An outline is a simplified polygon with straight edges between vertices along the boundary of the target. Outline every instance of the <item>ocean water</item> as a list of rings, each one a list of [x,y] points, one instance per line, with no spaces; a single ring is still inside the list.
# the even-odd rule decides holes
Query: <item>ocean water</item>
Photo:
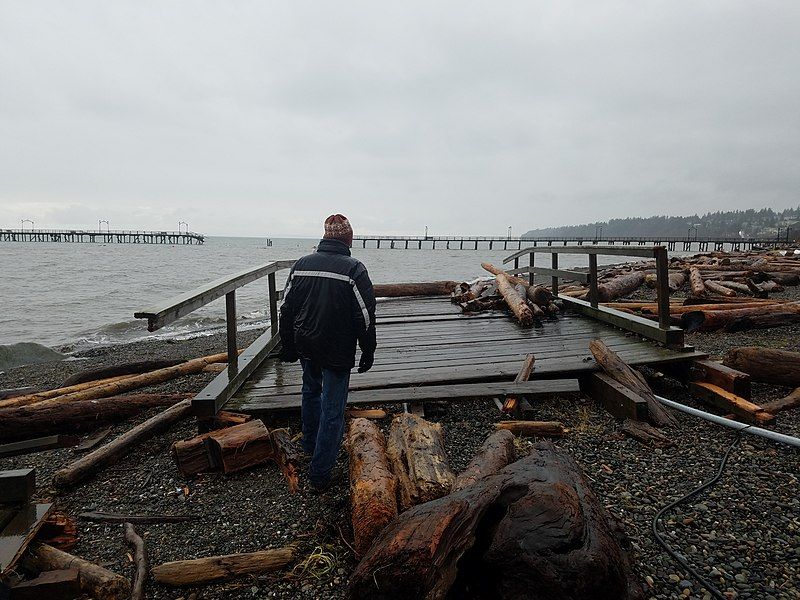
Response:
[[[294,259],[313,251],[318,239],[273,239],[270,247],[263,238],[209,237],[202,246],[177,245],[38,243],[0,243],[0,345],[32,341],[52,348],[79,350],[95,346],[124,343],[149,338],[183,338],[214,333],[224,330],[224,300],[220,299],[154,333],[147,333],[146,321],[133,319],[133,313],[209,281],[249,267],[280,259]],[[466,280],[487,274],[480,267],[481,260],[499,264],[514,250],[478,250],[438,249],[362,248],[357,241],[352,254],[365,264],[374,283],[447,279]],[[267,282],[266,277],[237,290],[237,312],[242,330],[261,327],[268,323]],[[584,267],[589,263],[585,255],[561,255],[561,268]],[[606,264],[625,259],[600,256],[598,262]],[[278,272],[278,288],[282,289],[287,271]],[[550,255],[537,258],[544,266]]]

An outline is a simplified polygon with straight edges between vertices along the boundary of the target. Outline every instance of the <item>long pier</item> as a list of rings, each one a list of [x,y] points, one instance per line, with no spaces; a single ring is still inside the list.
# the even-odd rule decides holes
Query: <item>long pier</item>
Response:
[[[367,248],[369,244],[377,248],[404,249],[414,248],[419,249],[449,249],[471,250],[486,249],[521,249],[525,247],[549,246],[575,244],[579,246],[599,244],[629,246],[664,245],[669,250],[691,251],[695,248],[699,251],[731,249],[735,251],[751,249],[755,247],[774,247],[784,245],[786,241],[775,238],[734,238],[718,237],[696,238],[662,236],[604,237],[582,237],[578,236],[556,237],[450,236],[404,236],[356,235],[353,243],[361,242],[363,248]]]
[[[149,244],[186,245],[200,245],[204,243],[204,236],[196,232],[112,230],[68,230],[46,229],[0,229],[0,242],[41,242],[60,243]]]

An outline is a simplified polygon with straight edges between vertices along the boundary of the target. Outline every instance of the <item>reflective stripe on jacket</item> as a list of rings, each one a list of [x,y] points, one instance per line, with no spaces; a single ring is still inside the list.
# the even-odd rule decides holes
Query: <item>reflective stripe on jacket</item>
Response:
[[[350,370],[355,364],[356,342],[365,353],[374,353],[376,346],[375,323],[375,300],[373,288],[366,269],[362,263],[351,256],[347,245],[337,240],[322,239],[319,244],[317,251],[298,260],[291,271],[286,286],[280,317],[280,334],[285,348],[295,350],[299,356],[331,369]]]

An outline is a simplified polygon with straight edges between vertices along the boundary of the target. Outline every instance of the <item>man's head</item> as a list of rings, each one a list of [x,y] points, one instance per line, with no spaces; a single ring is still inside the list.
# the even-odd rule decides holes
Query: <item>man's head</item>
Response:
[[[330,215],[325,221],[324,226],[324,232],[323,239],[334,239],[345,243],[348,247],[352,246],[353,236],[353,230],[348,220],[344,215],[338,214]]]

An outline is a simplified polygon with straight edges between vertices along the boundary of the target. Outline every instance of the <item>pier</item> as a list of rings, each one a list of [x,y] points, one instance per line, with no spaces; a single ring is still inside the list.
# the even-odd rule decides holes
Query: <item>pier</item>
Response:
[[[780,246],[786,243],[783,239],[773,238],[681,237],[659,236],[643,236],[621,237],[611,236],[589,237],[580,236],[544,237],[471,236],[412,236],[355,235],[353,244],[361,243],[362,248],[370,247],[396,249],[448,249],[471,250],[488,249],[519,250],[525,247],[583,245],[636,246],[663,245],[669,250],[693,251],[723,250],[742,251],[760,247],[767,248]]]
[[[0,242],[38,242],[61,243],[149,244],[186,245],[200,245],[204,243],[204,235],[195,232],[185,231],[145,231],[123,230],[69,230],[47,229],[0,229]]]

